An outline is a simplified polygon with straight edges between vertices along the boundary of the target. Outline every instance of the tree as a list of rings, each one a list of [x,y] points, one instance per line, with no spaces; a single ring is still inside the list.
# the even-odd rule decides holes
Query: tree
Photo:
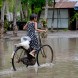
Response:
[[[24,5],[23,9],[27,10],[27,13],[28,19],[31,13],[35,13],[38,14],[39,17],[42,9],[42,8],[45,4],[45,0],[21,0],[23,7]]]
[[[51,26],[51,30],[53,33],[53,25],[52,25],[54,21],[54,17],[55,9],[55,0],[53,0],[53,6],[52,4],[53,8],[52,20]]]
[[[4,18],[5,18],[4,15],[6,15],[8,13],[7,4],[8,6],[7,1],[12,1],[10,0],[0,0],[0,6],[1,12],[0,16],[1,14],[0,19],[0,37],[3,37],[4,31],[4,21],[5,23]]]
[[[16,22],[17,16],[16,14],[17,10],[16,12],[17,8],[16,10],[18,0],[16,0],[14,1],[15,5],[14,3],[13,14],[13,32],[14,36],[17,36],[17,26]]]
[[[76,11],[74,11],[74,15],[70,18],[70,23],[71,23],[76,20],[76,29],[78,29],[78,12]]]
[[[46,0],[45,12],[45,19],[47,20],[48,8],[48,0]]]
[[[7,2],[7,6],[8,4],[10,5],[6,8],[7,12],[9,10],[10,11],[6,13],[12,12],[13,14],[13,35],[16,36],[17,36],[17,27],[16,23],[17,19],[17,9],[18,7],[17,6],[18,0],[6,0]],[[10,9],[8,9],[8,8],[9,8]]]
[[[6,1],[4,0],[0,3],[2,3],[1,8],[1,23],[0,27],[1,35],[1,39],[3,37],[4,29],[4,19],[5,7]]]
[[[21,19],[23,22],[23,19],[28,21],[29,19],[29,17],[31,13],[35,13],[39,15],[37,16],[40,16],[42,9],[43,6],[45,6],[45,0],[0,0],[1,16],[1,22],[2,20],[1,24],[2,22],[1,26],[2,25],[0,28],[2,28],[2,33],[4,29],[4,19],[5,9],[7,9],[7,12],[12,12],[13,14],[13,30],[14,28],[13,34],[16,35],[16,33],[17,33],[15,29],[17,28],[16,23],[17,19],[16,15],[17,17],[16,13],[17,15],[17,8],[18,10],[17,3],[20,5],[19,9],[20,8]],[[49,1],[53,1],[51,0],[47,0],[47,2]],[[4,7],[7,6],[7,8]],[[20,3],[18,3],[18,2],[19,2]],[[45,14],[46,14],[46,13],[45,12]]]

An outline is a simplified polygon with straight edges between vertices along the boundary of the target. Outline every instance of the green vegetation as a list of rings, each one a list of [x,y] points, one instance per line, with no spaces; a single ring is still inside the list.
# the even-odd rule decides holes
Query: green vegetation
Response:
[[[42,19],[41,23],[42,22],[44,28],[47,28],[47,20],[46,19]]]
[[[4,18],[6,17],[4,16],[8,17],[6,16],[11,12],[13,14],[13,29],[16,30],[14,28],[18,28],[14,26],[16,26],[16,22],[19,21],[28,21],[29,19],[30,14],[35,13],[39,16],[38,17],[39,19],[42,9],[43,6],[44,8],[46,1],[47,0],[0,0],[0,4],[1,16],[1,21],[2,25],[1,23],[2,27],[0,27],[6,30],[7,30],[8,26]],[[48,0],[48,3],[51,4],[52,4],[52,0]],[[17,13],[19,13],[18,15],[17,17]],[[7,21],[8,23],[8,20]]]
[[[2,6],[2,0],[0,0],[0,9]]]
[[[70,22],[73,22],[74,20],[78,20],[78,12],[75,11],[73,16],[71,17]]]

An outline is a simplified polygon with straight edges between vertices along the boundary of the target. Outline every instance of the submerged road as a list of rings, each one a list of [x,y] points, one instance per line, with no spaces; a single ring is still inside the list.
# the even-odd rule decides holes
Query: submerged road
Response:
[[[14,44],[19,43],[20,41],[21,36],[25,35],[25,31],[19,31],[18,33],[18,37],[14,37],[12,36],[12,32],[8,32],[4,39],[1,39],[0,42],[0,78],[26,78],[24,77],[29,78],[78,78],[78,31],[71,31],[63,32],[65,31],[53,32],[54,33],[49,32],[48,37],[45,42],[46,43],[50,45],[53,49],[54,53],[54,59],[52,65],[48,66],[50,65],[43,65],[42,67],[32,66],[27,68],[21,69],[18,70],[20,71],[13,71],[12,69],[11,60],[10,58],[14,48]]]

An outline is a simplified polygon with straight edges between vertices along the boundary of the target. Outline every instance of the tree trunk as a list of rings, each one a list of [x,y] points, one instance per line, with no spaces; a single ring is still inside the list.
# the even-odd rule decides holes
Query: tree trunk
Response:
[[[76,30],[78,30],[78,19],[76,19]]]
[[[45,11],[45,18],[47,21],[48,9],[48,0],[46,0],[46,4]]]
[[[54,1],[53,6],[53,10],[52,19],[51,28],[52,33],[53,31],[53,27],[54,19],[55,7],[55,0]]]
[[[20,10],[21,22],[24,18],[22,6],[21,0],[19,3],[20,3]]]
[[[43,23],[42,21],[42,28],[40,29],[46,30],[47,29],[48,31],[47,23],[48,10],[48,0],[46,0],[46,4],[45,11],[45,17],[43,21],[45,21],[46,23],[46,28]],[[41,37],[45,42],[45,40],[47,37],[47,32],[43,32],[41,33]]]
[[[4,37],[3,36],[2,25],[2,21],[0,19],[0,38]]]
[[[3,38],[4,34],[4,19],[5,7],[5,2],[4,0],[2,5],[1,12],[1,20],[0,24],[1,22],[0,27],[0,32],[1,30],[0,34],[0,37]]]
[[[18,28],[17,30],[16,18],[17,17],[16,12],[17,4],[17,0],[15,0],[13,13],[13,35],[16,36],[17,36],[17,32]]]

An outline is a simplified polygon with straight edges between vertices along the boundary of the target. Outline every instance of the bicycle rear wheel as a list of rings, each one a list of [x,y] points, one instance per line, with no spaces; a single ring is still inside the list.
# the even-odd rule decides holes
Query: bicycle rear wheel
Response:
[[[12,63],[13,68],[16,72],[16,70],[20,70],[26,67],[25,63],[24,65],[23,62],[19,60],[22,59],[20,58],[27,57],[27,54],[26,49],[25,49],[22,47],[17,47],[14,52],[13,54]]]
[[[51,47],[52,46],[47,45],[43,45],[40,49],[37,54],[37,62],[38,66],[45,64],[51,64],[53,60],[53,51]]]

